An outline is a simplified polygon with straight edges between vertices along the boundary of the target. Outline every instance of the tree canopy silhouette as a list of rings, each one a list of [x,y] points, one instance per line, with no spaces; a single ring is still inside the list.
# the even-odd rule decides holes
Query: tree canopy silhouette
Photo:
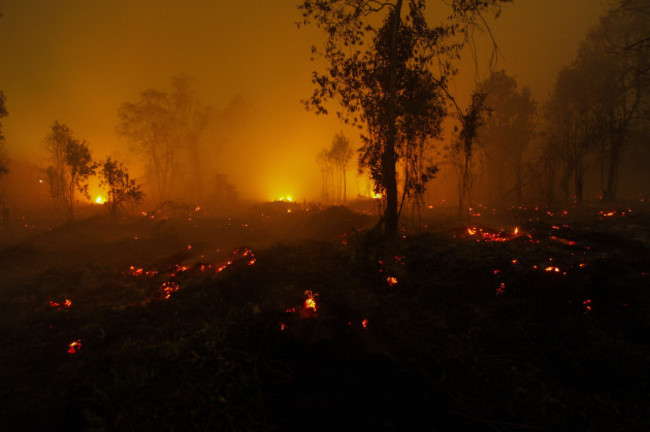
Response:
[[[362,132],[361,165],[368,168],[377,192],[385,196],[384,234],[392,244],[397,238],[398,214],[398,191],[395,167],[413,146],[422,145],[431,139],[439,137],[446,110],[449,81],[456,72],[454,65],[466,40],[469,28],[482,19],[481,12],[510,0],[452,0],[450,15],[437,25],[431,25],[425,16],[425,0],[396,0],[388,1],[366,0],[303,0],[298,7],[302,14],[301,25],[314,25],[326,32],[327,38],[322,49],[312,46],[312,52],[323,57],[327,65],[324,73],[313,72],[314,93],[305,103],[307,108],[323,114],[328,112],[327,102],[333,100],[340,104],[336,114],[344,121],[360,128]],[[405,182],[403,194],[407,194],[414,183]],[[431,174],[426,167],[423,171],[425,179]]]

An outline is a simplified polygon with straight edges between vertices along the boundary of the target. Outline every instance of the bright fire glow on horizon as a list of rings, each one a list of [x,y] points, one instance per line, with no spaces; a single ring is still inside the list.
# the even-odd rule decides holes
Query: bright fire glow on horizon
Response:
[[[284,196],[279,198],[274,201],[283,202],[288,202],[290,203],[294,201],[290,195],[286,195]]]
[[[95,200],[95,203],[99,204],[103,204],[105,203],[105,199],[101,196],[97,196]]]

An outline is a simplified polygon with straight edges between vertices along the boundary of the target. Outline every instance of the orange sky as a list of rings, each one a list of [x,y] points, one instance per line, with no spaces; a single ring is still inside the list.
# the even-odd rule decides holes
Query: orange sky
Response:
[[[233,97],[240,95],[252,109],[240,141],[229,148],[215,148],[211,169],[228,174],[244,197],[270,199],[279,194],[290,194],[298,199],[316,197],[320,188],[315,155],[328,144],[340,126],[334,117],[319,117],[305,112],[299,100],[311,94],[310,73],[314,66],[309,60],[309,48],[320,36],[313,30],[297,29],[294,23],[299,17],[294,2],[286,0],[60,0],[22,0],[0,3],[4,16],[0,21],[0,87],[5,93],[10,116],[3,120],[7,150],[12,158],[28,158],[44,165],[43,140],[54,120],[66,123],[78,137],[88,140],[97,158],[113,155],[126,162],[136,173],[141,170],[125,142],[115,134],[118,107],[124,102],[137,100],[140,92],[148,88],[167,89],[172,76],[185,73],[193,77],[202,101],[218,109],[224,109]],[[545,98],[559,68],[572,60],[580,40],[606,9],[607,0],[516,0],[505,7],[500,18],[491,24],[502,53],[498,67],[518,77],[520,84],[529,86],[538,100]],[[461,95],[469,93],[474,71],[469,61],[453,89]],[[428,2],[434,6],[430,14],[446,15],[440,0]]]

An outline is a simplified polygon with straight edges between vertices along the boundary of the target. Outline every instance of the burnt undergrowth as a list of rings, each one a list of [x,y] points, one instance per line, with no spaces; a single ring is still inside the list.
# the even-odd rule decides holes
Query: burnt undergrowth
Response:
[[[14,430],[46,429],[113,430],[502,430],[641,430],[649,428],[650,384],[650,295],[648,290],[650,217],[646,214],[619,216],[615,223],[595,213],[569,217],[531,217],[520,210],[517,235],[508,229],[451,225],[440,231],[408,235],[394,256],[386,256],[349,229],[353,216],[341,209],[332,212],[318,239],[271,245],[256,242],[274,228],[266,219],[244,224],[234,220],[194,222],[197,233],[179,223],[170,239],[160,239],[160,227],[148,231],[142,220],[123,225],[91,242],[79,234],[90,226],[81,225],[72,237],[83,238],[83,245],[67,245],[64,260],[48,236],[3,250],[2,326],[0,368],[3,428]],[[238,240],[233,225],[246,233],[245,246],[214,248],[208,236]],[[290,226],[310,226],[317,217],[293,213]],[[315,297],[317,311],[306,307],[307,291]],[[341,213],[346,219],[339,231],[331,220]],[[69,343],[80,340],[81,348],[69,354]],[[160,291],[164,282],[179,287],[169,292]],[[99,220],[91,228],[109,229]],[[88,255],[94,244],[104,248]],[[126,243],[137,230],[138,240]]]

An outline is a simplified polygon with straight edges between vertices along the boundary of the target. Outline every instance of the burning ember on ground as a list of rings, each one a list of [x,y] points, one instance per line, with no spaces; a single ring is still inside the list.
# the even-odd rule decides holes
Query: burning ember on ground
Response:
[[[70,308],[72,304],[71,300],[67,299],[65,299],[63,303],[60,303],[49,300],[49,306],[57,310],[66,309]]]
[[[71,342],[68,347],[68,353],[71,354],[75,354],[81,349],[82,343],[81,345],[81,340],[78,340]]]
[[[164,282],[161,287],[164,297],[165,301],[171,297],[171,294],[177,292],[180,288],[180,287],[177,283],[170,281],[166,282]]]
[[[305,300],[304,305],[304,309],[313,310],[311,311],[316,312],[318,309],[317,302],[316,304],[315,297],[319,295],[317,294],[313,294],[311,290],[310,292],[309,290],[304,292],[304,294],[307,298]]]
[[[476,237],[476,241],[499,242],[504,242],[509,241],[522,235],[520,231],[519,227],[515,227],[512,233],[509,233],[501,231],[491,231],[486,228],[468,227],[466,230],[468,236]],[[529,239],[531,237],[528,235]]]
[[[390,276],[386,278],[386,280],[389,285],[389,286],[393,286],[397,284],[398,283],[398,279],[397,278],[393,276]]]

